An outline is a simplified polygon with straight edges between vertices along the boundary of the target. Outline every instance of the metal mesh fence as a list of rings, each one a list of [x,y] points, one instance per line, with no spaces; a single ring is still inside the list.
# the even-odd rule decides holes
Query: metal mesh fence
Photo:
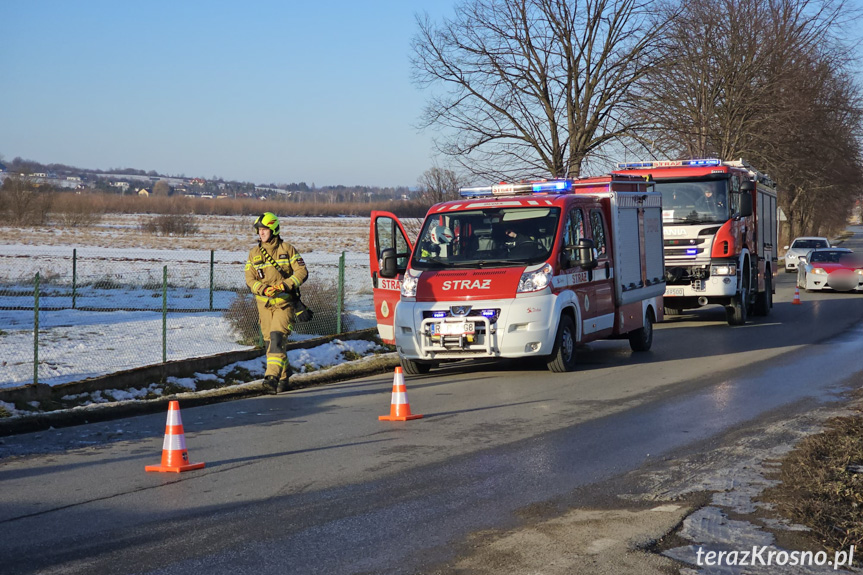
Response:
[[[207,356],[262,345],[255,302],[244,281],[245,254],[216,251],[101,250],[96,248],[60,249],[35,253],[0,254],[0,387],[11,387],[38,382],[52,385],[173,360]],[[365,257],[344,254],[304,257],[311,276],[302,287],[302,301],[316,313],[311,322],[296,324],[292,340],[373,327],[374,319],[371,282]]]

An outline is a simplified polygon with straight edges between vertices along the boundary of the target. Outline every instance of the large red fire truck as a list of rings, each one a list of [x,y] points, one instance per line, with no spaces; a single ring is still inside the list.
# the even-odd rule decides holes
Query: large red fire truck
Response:
[[[685,310],[715,304],[724,306],[729,325],[743,325],[749,315],[767,316],[772,308],[778,259],[778,225],[777,192],[771,179],[742,160],[693,159],[687,160],[620,163],[616,173],[642,176],[654,182],[656,190],[662,194],[663,229],[667,285],[664,302],[666,314],[673,315]]]
[[[552,372],[566,372],[575,369],[575,346],[599,338],[626,338],[635,352],[651,348],[654,322],[662,320],[662,295],[665,291],[661,228],[661,197],[644,178],[611,175],[582,180],[555,180],[462,189],[463,199],[436,204],[429,210],[414,246],[397,216],[387,212],[372,212],[370,231],[370,265],[379,333],[384,341],[395,344],[406,374],[424,373],[442,361],[472,358],[542,357]]]

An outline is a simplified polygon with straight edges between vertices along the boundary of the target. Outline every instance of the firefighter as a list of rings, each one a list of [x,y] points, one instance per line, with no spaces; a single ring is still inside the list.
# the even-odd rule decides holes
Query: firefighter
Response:
[[[298,300],[298,288],[309,276],[302,257],[292,245],[281,239],[279,219],[272,212],[265,212],[255,220],[254,226],[259,238],[258,245],[251,249],[245,267],[245,281],[255,297],[259,315],[261,332],[265,341],[266,353],[266,370],[263,382],[266,390],[273,395],[287,390],[291,369],[288,363],[286,353],[287,340],[292,331],[293,324],[296,319],[293,303]]]

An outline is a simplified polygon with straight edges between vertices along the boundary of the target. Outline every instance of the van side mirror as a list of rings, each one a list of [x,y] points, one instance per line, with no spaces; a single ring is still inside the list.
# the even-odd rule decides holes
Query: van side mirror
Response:
[[[740,189],[741,193],[750,193],[756,190],[756,186],[754,181],[748,180],[750,181],[745,181],[741,184]]]
[[[393,278],[398,275],[396,251],[394,248],[386,248],[381,251],[381,257],[379,263],[380,273],[381,277],[389,278]]]
[[[581,239],[574,245],[566,245],[565,248],[568,252],[577,251],[577,257],[575,261],[570,262],[571,264],[582,267],[583,269],[590,270],[596,268],[598,264],[594,241],[591,239]]]

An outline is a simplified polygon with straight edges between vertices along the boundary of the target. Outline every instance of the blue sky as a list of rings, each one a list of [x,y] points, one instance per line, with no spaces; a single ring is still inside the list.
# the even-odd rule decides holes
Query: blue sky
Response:
[[[410,42],[417,29],[415,14],[426,12],[435,20],[452,15],[456,0],[384,1],[228,1],[2,0],[0,14],[0,153],[7,162],[15,157],[96,169],[132,167],[164,174],[270,183],[306,182],[317,185],[415,185],[420,175],[435,163],[431,131],[419,132],[416,126],[428,94],[411,83]]]

